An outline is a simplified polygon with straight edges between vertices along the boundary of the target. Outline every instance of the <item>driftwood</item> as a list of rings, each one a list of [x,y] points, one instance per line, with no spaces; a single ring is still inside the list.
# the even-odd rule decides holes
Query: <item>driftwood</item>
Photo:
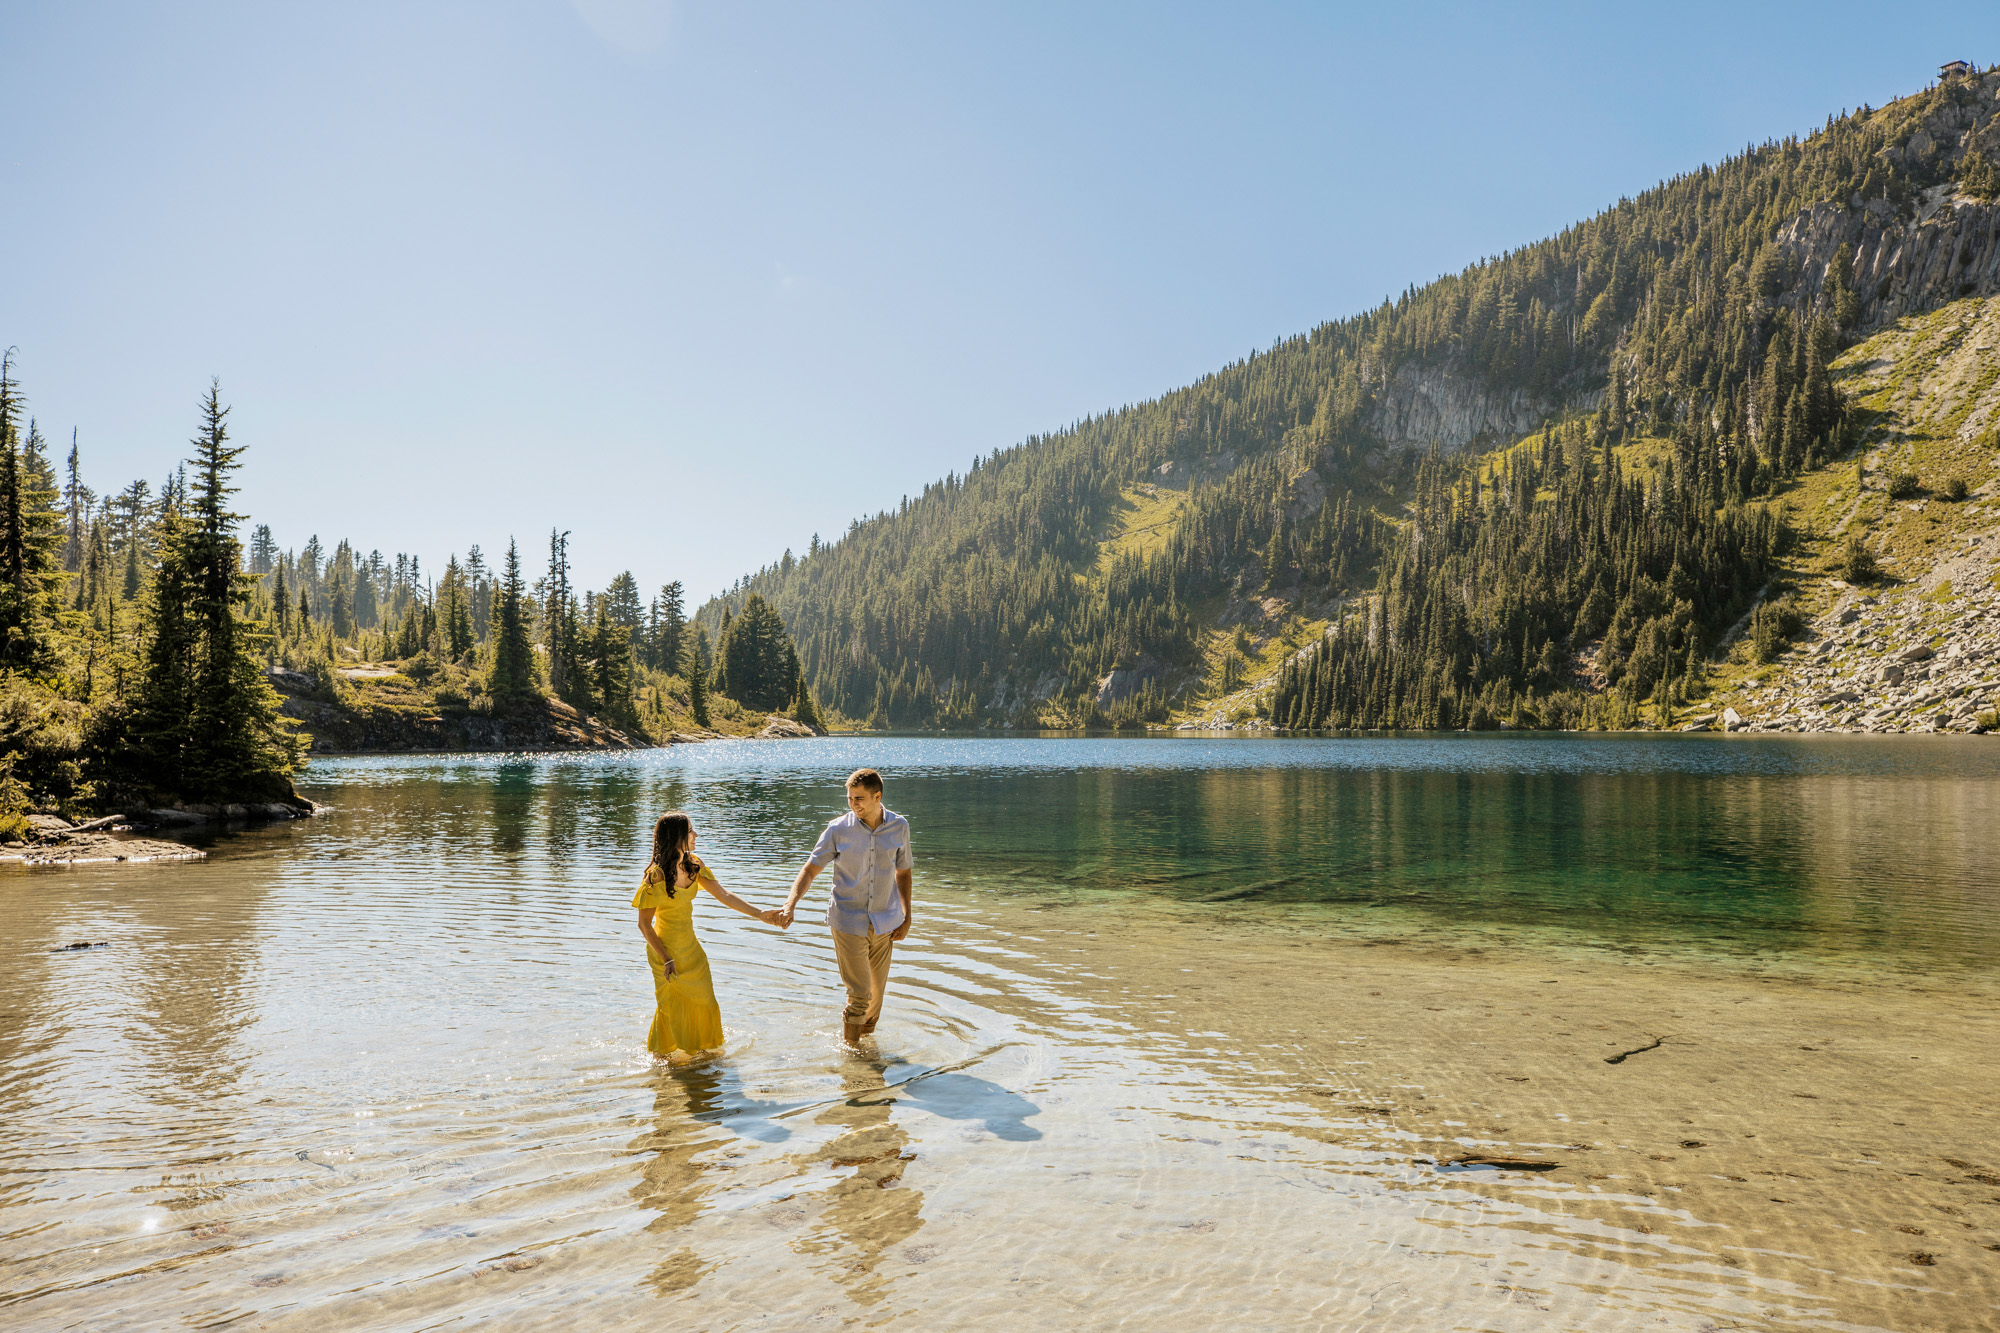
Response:
[[[128,816],[124,814],[113,814],[104,816],[73,826],[68,832],[87,832],[108,828],[121,823],[127,822]]]
[[[1487,1166],[1501,1169],[1543,1172],[1557,1169],[1562,1163],[1552,1161],[1475,1153],[1451,1158],[1440,1158],[1437,1164],[1441,1166]]]

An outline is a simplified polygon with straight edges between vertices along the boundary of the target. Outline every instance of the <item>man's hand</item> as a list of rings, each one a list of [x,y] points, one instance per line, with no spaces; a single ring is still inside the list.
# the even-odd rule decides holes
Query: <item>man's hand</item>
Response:
[[[912,922],[911,917],[906,913],[904,920],[891,933],[890,937],[893,942],[900,942],[908,935]]]
[[[788,924],[784,912],[780,909],[764,909],[757,914],[765,924],[782,928]]]
[[[794,919],[794,905],[789,903],[785,907],[778,909],[779,923],[783,928],[789,929]]]

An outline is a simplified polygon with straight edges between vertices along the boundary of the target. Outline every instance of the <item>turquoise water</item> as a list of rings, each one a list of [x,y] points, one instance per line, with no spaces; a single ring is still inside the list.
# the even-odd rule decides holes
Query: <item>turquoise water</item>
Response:
[[[0,871],[0,1254],[0,1314],[12,1328],[429,1328],[487,1321],[527,1328],[607,1327],[1184,1327],[1193,1308],[1213,1326],[1536,1330],[1987,1327],[2000,1318],[1990,1245],[2000,1244],[1999,1134],[2000,744],[1982,739],[1491,736],[1330,739],[851,738],[696,745],[622,755],[361,757],[314,763],[301,787],[330,808],[314,821],[211,835],[205,862]],[[856,1055],[838,1045],[838,987],[815,897],[785,933],[700,903],[729,1041],[719,1056],[674,1069],[645,1056],[651,989],[627,902],[659,811],[687,809],[722,880],[759,905],[775,904],[857,766],[876,765],[916,832],[918,920],[898,955],[879,1043]],[[1560,1162],[1545,1176],[1450,1165],[1472,1148]]]
[[[1986,965],[2000,947],[2000,744],[1982,738],[1749,740],[1690,737],[1450,737],[1422,738],[1218,740],[841,738],[809,743],[686,746],[635,757],[351,759],[317,766],[304,789],[336,805],[377,786],[398,792],[395,810],[368,817],[443,819],[439,832],[480,833],[502,857],[533,843],[550,858],[618,872],[639,853],[650,814],[674,806],[693,813],[719,866],[786,879],[824,820],[839,812],[841,778],[865,762],[890,775],[889,803],[914,819],[927,878],[1045,901],[1137,896],[1172,903],[1321,906],[1359,927],[1518,928],[1557,932],[1573,943],[1669,948],[1696,953],[1868,957],[1883,966]],[[415,793],[435,792],[435,812]]]

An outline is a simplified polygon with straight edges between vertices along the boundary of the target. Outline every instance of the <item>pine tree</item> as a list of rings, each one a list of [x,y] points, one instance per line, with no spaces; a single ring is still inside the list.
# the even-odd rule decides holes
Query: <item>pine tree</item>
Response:
[[[440,628],[446,653],[453,660],[461,659],[470,654],[475,644],[469,596],[465,586],[465,574],[458,564],[454,553],[448,560],[445,575],[439,586],[438,597],[441,605]]]
[[[718,677],[728,680],[727,694],[750,708],[774,712],[791,705],[795,688],[796,651],[776,612],[761,594],[753,592],[746,598],[741,615],[733,620],[719,652]]]
[[[714,652],[714,672],[711,684],[714,692],[726,696],[732,693],[727,674],[728,646],[733,633],[733,615],[726,604],[723,609]]]
[[[67,480],[63,497],[67,513],[66,539],[63,557],[63,569],[73,573],[79,572],[83,566],[87,538],[86,520],[96,496],[82,481],[80,473],[80,457],[76,430],[73,428],[72,445],[67,462]]]
[[[556,696],[579,706],[587,706],[589,690],[587,673],[582,670],[582,656],[575,597],[570,583],[567,550],[570,531],[557,532],[552,529],[550,539],[550,567],[545,587],[544,634],[551,690]]]
[[[264,673],[261,660],[262,627],[238,613],[250,590],[234,529],[241,516],[227,509],[229,475],[238,468],[245,446],[229,446],[218,384],[213,381],[202,406],[202,429],[193,441],[197,471],[191,488],[179,485],[187,507],[168,506],[148,625],[150,645],[133,729],[145,760],[145,776],[160,789],[195,798],[271,799],[292,794],[289,779],[303,749]]]
[[[663,586],[653,605],[650,652],[652,665],[658,669],[670,672],[680,672],[686,623],[683,585],[677,580]]]
[[[496,597],[494,657],[488,684],[489,692],[505,707],[518,707],[538,697],[535,681],[533,651],[526,620],[526,592],[516,543],[511,538]]]
[[[696,724],[704,730],[712,728],[709,698],[708,644],[705,629],[696,624],[692,641],[686,647],[685,673],[690,689],[690,712]]]
[[[598,600],[591,640],[593,693],[602,716],[620,728],[631,729],[639,725],[634,690],[635,668],[633,643],[628,627],[618,621],[613,613],[609,598]]]
[[[787,641],[787,666],[793,682],[792,715],[794,719],[818,732],[824,731],[824,724],[808,683],[804,676],[796,649]]]
[[[24,441],[19,434],[20,397],[12,377],[11,353],[0,354],[0,666],[39,674],[53,668],[56,658],[56,632],[61,605],[63,536],[52,476],[40,451],[40,436],[32,427]]]

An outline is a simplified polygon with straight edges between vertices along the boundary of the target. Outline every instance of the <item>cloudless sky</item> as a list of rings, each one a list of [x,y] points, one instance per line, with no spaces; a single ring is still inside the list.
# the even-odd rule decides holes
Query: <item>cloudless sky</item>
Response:
[[[1909,23],[1872,4],[1514,5],[671,3],[643,0],[80,5],[0,0],[0,339],[60,463],[75,428],[88,482],[102,493],[143,475],[156,486],[186,452],[201,392],[218,375],[245,458],[240,506],[292,548],[310,536],[421,556],[428,574],[476,541],[494,559],[517,536],[531,578],[544,568],[550,527],[571,529],[576,578],[591,588],[630,568],[646,594],[679,577],[694,601],[991,451],[1096,412],[1152,397],[1272,342],[1498,251],[1539,239],[1667,176],[1925,86],[1944,59],[2000,60],[2000,22],[1991,4],[1930,3]]]

